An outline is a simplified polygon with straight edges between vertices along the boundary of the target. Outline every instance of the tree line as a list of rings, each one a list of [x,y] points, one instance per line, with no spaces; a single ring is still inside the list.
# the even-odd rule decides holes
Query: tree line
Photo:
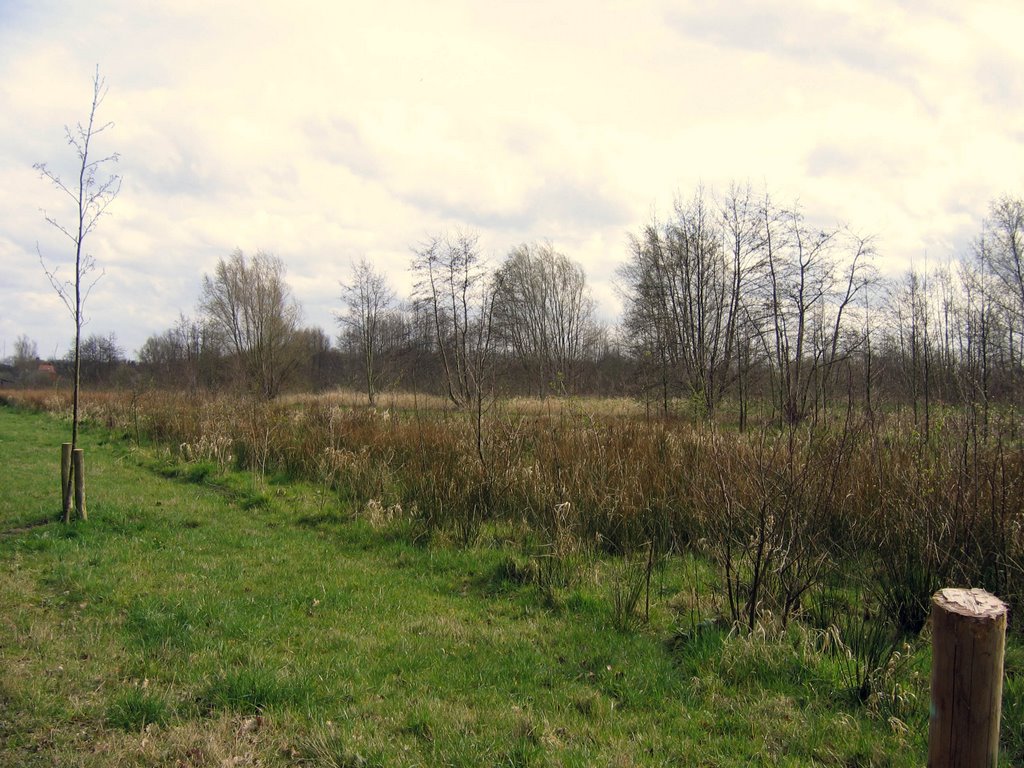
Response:
[[[236,386],[272,399],[288,387],[317,389],[345,385],[363,388],[372,404],[382,389],[398,387],[445,395],[455,407],[467,407],[499,389],[540,395],[594,391],[592,370],[606,357],[618,354],[598,320],[582,267],[547,243],[524,244],[512,250],[497,269],[489,268],[475,233],[462,232],[436,235],[415,247],[411,267],[416,280],[413,295],[400,300],[384,275],[364,258],[351,265],[347,278],[339,282],[338,334],[333,340],[321,329],[302,326],[301,309],[287,284],[285,263],[277,256],[262,252],[249,256],[238,250],[219,262],[213,274],[204,277],[195,317],[182,316],[172,328],[150,337],[138,352],[138,370],[160,385],[198,387]]]
[[[874,242],[845,226],[812,224],[798,206],[784,206],[748,187],[734,186],[722,195],[701,188],[632,232],[616,284],[625,310],[615,326],[599,320],[582,266],[547,242],[522,243],[492,265],[473,232],[440,233],[414,246],[410,267],[415,279],[411,295],[399,298],[386,277],[364,258],[351,265],[338,285],[337,336],[302,324],[302,311],[288,284],[285,263],[275,254],[233,252],[203,277],[196,312],[146,340],[135,363],[126,363],[112,336],[85,339],[83,377],[109,384],[128,381],[194,389],[236,387],[270,399],[289,389],[361,388],[372,404],[381,390],[403,388],[443,395],[456,407],[471,408],[497,393],[540,396],[594,394],[638,397],[665,414],[683,407],[710,419],[727,403],[744,427],[753,403],[788,424],[821,417],[835,400],[854,398],[871,410],[884,401],[911,408],[926,429],[935,402],[971,402],[986,416],[992,404],[1019,400],[1024,356],[1024,201],[1008,197],[994,201],[969,250],[938,263],[916,265],[898,277],[880,275]]]

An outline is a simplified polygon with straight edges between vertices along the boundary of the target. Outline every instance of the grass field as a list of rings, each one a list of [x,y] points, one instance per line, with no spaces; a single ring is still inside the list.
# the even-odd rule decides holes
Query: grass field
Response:
[[[712,569],[688,557],[663,558],[651,571],[649,618],[637,604],[638,562],[581,553],[568,574],[547,571],[551,559],[509,523],[486,523],[468,548],[421,536],[387,508],[349,508],[343,494],[324,494],[321,487],[222,469],[209,462],[184,463],[159,447],[141,448],[96,426],[84,430],[90,521],[65,527],[58,523],[57,455],[67,427],[52,416],[0,408],[0,765],[340,766],[573,766],[922,765],[927,719],[927,646],[904,649],[870,707],[849,692],[843,658],[827,652],[827,636],[798,624],[776,632],[731,633],[714,621]],[[1003,728],[1020,729],[1012,709]],[[1014,647],[1007,666],[1023,666]]]

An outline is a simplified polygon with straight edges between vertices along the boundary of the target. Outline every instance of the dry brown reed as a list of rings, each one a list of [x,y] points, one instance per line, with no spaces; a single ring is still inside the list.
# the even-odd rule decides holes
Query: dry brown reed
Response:
[[[966,411],[945,414],[924,438],[900,418],[834,419],[829,427],[769,428],[747,433],[706,425],[645,420],[623,403],[516,401],[494,403],[484,418],[483,462],[477,451],[472,420],[437,398],[382,395],[375,409],[351,391],[285,398],[271,402],[208,394],[88,392],[84,401],[84,419],[152,439],[177,451],[181,458],[310,480],[333,490],[352,510],[401,509],[417,517],[417,529],[473,542],[486,520],[502,519],[535,533],[544,546],[563,546],[566,537],[608,552],[628,554],[650,544],[660,552],[699,549],[718,564],[735,620],[752,627],[770,614],[786,618],[798,612],[806,596],[827,581],[849,583],[851,590],[873,594],[886,615],[906,631],[919,630],[925,618],[928,598],[939,586],[957,583],[986,587],[1018,607],[1024,599],[1024,451],[1013,424],[990,423],[982,433]],[[22,406],[64,414],[70,406],[65,393],[48,390],[7,393],[6,399]]]

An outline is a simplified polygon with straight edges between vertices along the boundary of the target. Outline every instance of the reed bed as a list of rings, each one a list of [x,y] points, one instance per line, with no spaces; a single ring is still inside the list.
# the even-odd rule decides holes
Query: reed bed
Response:
[[[84,418],[132,437],[160,442],[184,460],[249,470],[258,478],[274,473],[317,483],[353,510],[403,518],[421,536],[444,536],[468,543],[476,540],[485,522],[508,521],[550,547],[568,539],[599,551],[628,555],[648,547],[662,553],[693,551],[715,563],[721,578],[721,602],[734,622],[752,628],[769,615],[785,622],[838,583],[869,597],[882,616],[906,632],[919,631],[927,615],[929,596],[940,586],[963,583],[987,588],[1009,601],[1016,628],[1024,593],[1024,453],[1015,423],[993,421],[983,433],[967,411],[948,411],[924,438],[899,415],[869,419],[847,412],[825,427],[765,428],[745,433],[708,424],[648,421],[637,404],[594,400],[502,401],[490,405],[480,425],[439,398],[384,393],[373,409],[355,392],[294,396],[270,402],[213,394],[89,392],[84,397]],[[6,401],[59,414],[70,413],[70,397],[47,390],[9,392]]]

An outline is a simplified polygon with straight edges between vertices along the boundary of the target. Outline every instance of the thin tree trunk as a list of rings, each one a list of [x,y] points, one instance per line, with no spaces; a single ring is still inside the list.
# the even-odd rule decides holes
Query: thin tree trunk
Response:
[[[72,483],[72,443],[63,443],[61,451],[61,478],[62,482],[61,489],[62,513],[62,519],[64,523],[70,523],[72,497],[71,493]]]
[[[88,519],[85,498],[84,469],[84,453],[82,449],[74,449],[72,453],[73,459],[72,464],[73,468],[75,504],[78,515],[83,521]]]

